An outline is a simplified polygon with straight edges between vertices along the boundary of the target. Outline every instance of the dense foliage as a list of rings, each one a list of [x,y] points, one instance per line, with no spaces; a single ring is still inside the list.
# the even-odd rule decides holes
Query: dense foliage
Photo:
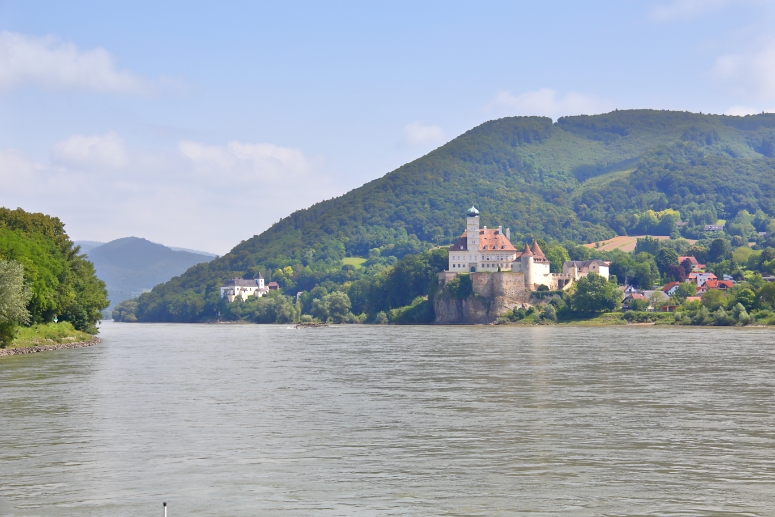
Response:
[[[76,329],[94,333],[102,311],[108,304],[105,284],[96,277],[93,265],[83,256],[78,253],[79,248],[73,244],[65,232],[63,223],[57,218],[38,213],[28,213],[20,209],[12,210],[0,207],[0,259],[13,261],[22,265],[25,284],[30,296],[26,308],[29,313],[29,324],[52,322],[55,317],[62,321],[69,321]]]
[[[0,260],[0,347],[4,347],[12,342],[16,334],[16,329],[19,324],[29,323],[30,314],[26,307],[31,295],[24,283],[24,269],[18,262],[7,260]]]
[[[471,130],[429,154],[344,195],[291,214],[261,234],[240,243],[227,255],[197,266],[139,298],[130,317],[142,321],[200,321],[219,317],[218,289],[223,280],[237,276],[252,279],[258,272],[278,283],[287,296],[302,292],[302,314],[312,314],[310,295],[317,288],[349,294],[352,313],[374,318],[407,317],[416,322],[428,316],[415,288],[376,287],[402,258],[453,242],[463,231],[465,209],[474,203],[482,212],[482,225],[510,227],[515,245],[541,238],[553,249],[545,250],[555,272],[565,258],[578,259],[585,253],[572,243],[600,241],[618,234],[652,234],[697,239],[705,236],[704,225],[723,222],[722,235],[755,242],[767,244],[759,232],[775,233],[775,154],[775,114],[735,117],[634,109],[599,115],[560,118],[556,123],[541,117],[513,117],[488,122]],[[617,279],[647,286],[665,274],[665,266],[673,257],[628,255],[617,262]],[[375,300],[373,293],[385,289],[386,300]],[[361,257],[364,264],[353,265],[343,260]],[[410,311],[390,313],[400,307],[416,307]],[[724,250],[706,250],[713,257]]]

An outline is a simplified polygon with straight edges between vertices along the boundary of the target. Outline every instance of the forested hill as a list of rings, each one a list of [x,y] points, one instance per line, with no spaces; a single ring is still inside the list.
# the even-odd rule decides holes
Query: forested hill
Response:
[[[217,284],[232,276],[253,277],[258,271],[278,282],[289,295],[324,282],[346,283],[357,268],[341,264],[344,257],[368,257],[367,265],[385,265],[409,253],[452,242],[463,230],[465,209],[473,204],[482,212],[482,225],[510,227],[513,243],[536,239],[589,242],[629,233],[668,234],[675,231],[675,209],[686,224],[681,230],[686,237],[696,237],[704,224],[732,218],[741,210],[775,215],[775,114],[736,117],[649,110],[630,110],[592,116],[564,117],[555,122],[543,117],[511,117],[483,123],[427,155],[342,196],[291,214],[263,233],[241,243],[223,257],[195,267],[139,299],[144,320],[197,320],[217,314]]]

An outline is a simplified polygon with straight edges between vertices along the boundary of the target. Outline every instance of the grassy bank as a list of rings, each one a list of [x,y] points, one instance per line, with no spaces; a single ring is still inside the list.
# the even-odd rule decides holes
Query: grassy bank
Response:
[[[40,324],[29,327],[21,327],[15,339],[7,348],[21,348],[87,341],[94,337],[90,334],[76,330],[69,322]]]
[[[575,326],[615,326],[641,324],[671,325],[675,324],[675,318],[673,313],[641,312],[611,312],[599,314],[592,316],[585,316],[581,315],[561,318],[557,321],[549,321],[543,320],[535,314],[531,314],[520,320],[515,322],[508,322],[502,321],[501,324],[522,325],[530,325],[538,323],[543,324]]]

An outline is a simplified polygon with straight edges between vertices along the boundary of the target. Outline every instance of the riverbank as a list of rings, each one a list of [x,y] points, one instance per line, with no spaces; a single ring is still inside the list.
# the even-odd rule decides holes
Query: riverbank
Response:
[[[619,326],[623,327],[642,326],[651,326],[656,325],[660,326],[701,327],[718,326],[754,328],[775,328],[775,323],[768,319],[757,320],[752,319],[750,323],[742,325],[733,321],[729,321],[722,325],[718,325],[711,319],[698,324],[687,318],[676,319],[676,313],[648,312],[627,312],[618,312],[604,313],[593,316],[564,317],[555,321],[544,319],[534,313],[529,315],[518,321],[508,321],[500,320],[495,324],[522,326],[539,324],[543,325],[566,326],[597,327]]]
[[[17,336],[8,348],[0,348],[0,357],[56,350],[80,348],[94,345],[100,342],[99,338],[90,334],[76,330],[69,322],[41,324],[20,328]]]

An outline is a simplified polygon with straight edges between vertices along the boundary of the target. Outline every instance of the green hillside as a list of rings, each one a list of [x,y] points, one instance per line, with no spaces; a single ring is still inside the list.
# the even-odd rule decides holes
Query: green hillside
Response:
[[[601,115],[560,118],[556,123],[541,117],[511,117],[484,123],[425,156],[344,195],[294,213],[260,234],[237,245],[230,253],[207,264],[200,264],[141,297],[132,310],[138,319],[148,321],[194,321],[216,317],[220,309],[217,288],[223,279],[236,276],[252,277],[258,273],[278,282],[287,295],[321,286],[328,290],[350,290],[361,278],[375,275],[402,257],[452,242],[463,230],[463,211],[473,204],[480,208],[482,225],[511,227],[513,243],[531,240],[589,242],[603,240],[619,234],[675,234],[678,218],[688,224],[680,228],[684,236],[697,239],[704,225],[722,219],[733,220],[742,209],[758,216],[756,220],[765,225],[775,212],[775,114],[735,117],[634,109]],[[342,263],[345,257],[367,257],[360,267]]]

